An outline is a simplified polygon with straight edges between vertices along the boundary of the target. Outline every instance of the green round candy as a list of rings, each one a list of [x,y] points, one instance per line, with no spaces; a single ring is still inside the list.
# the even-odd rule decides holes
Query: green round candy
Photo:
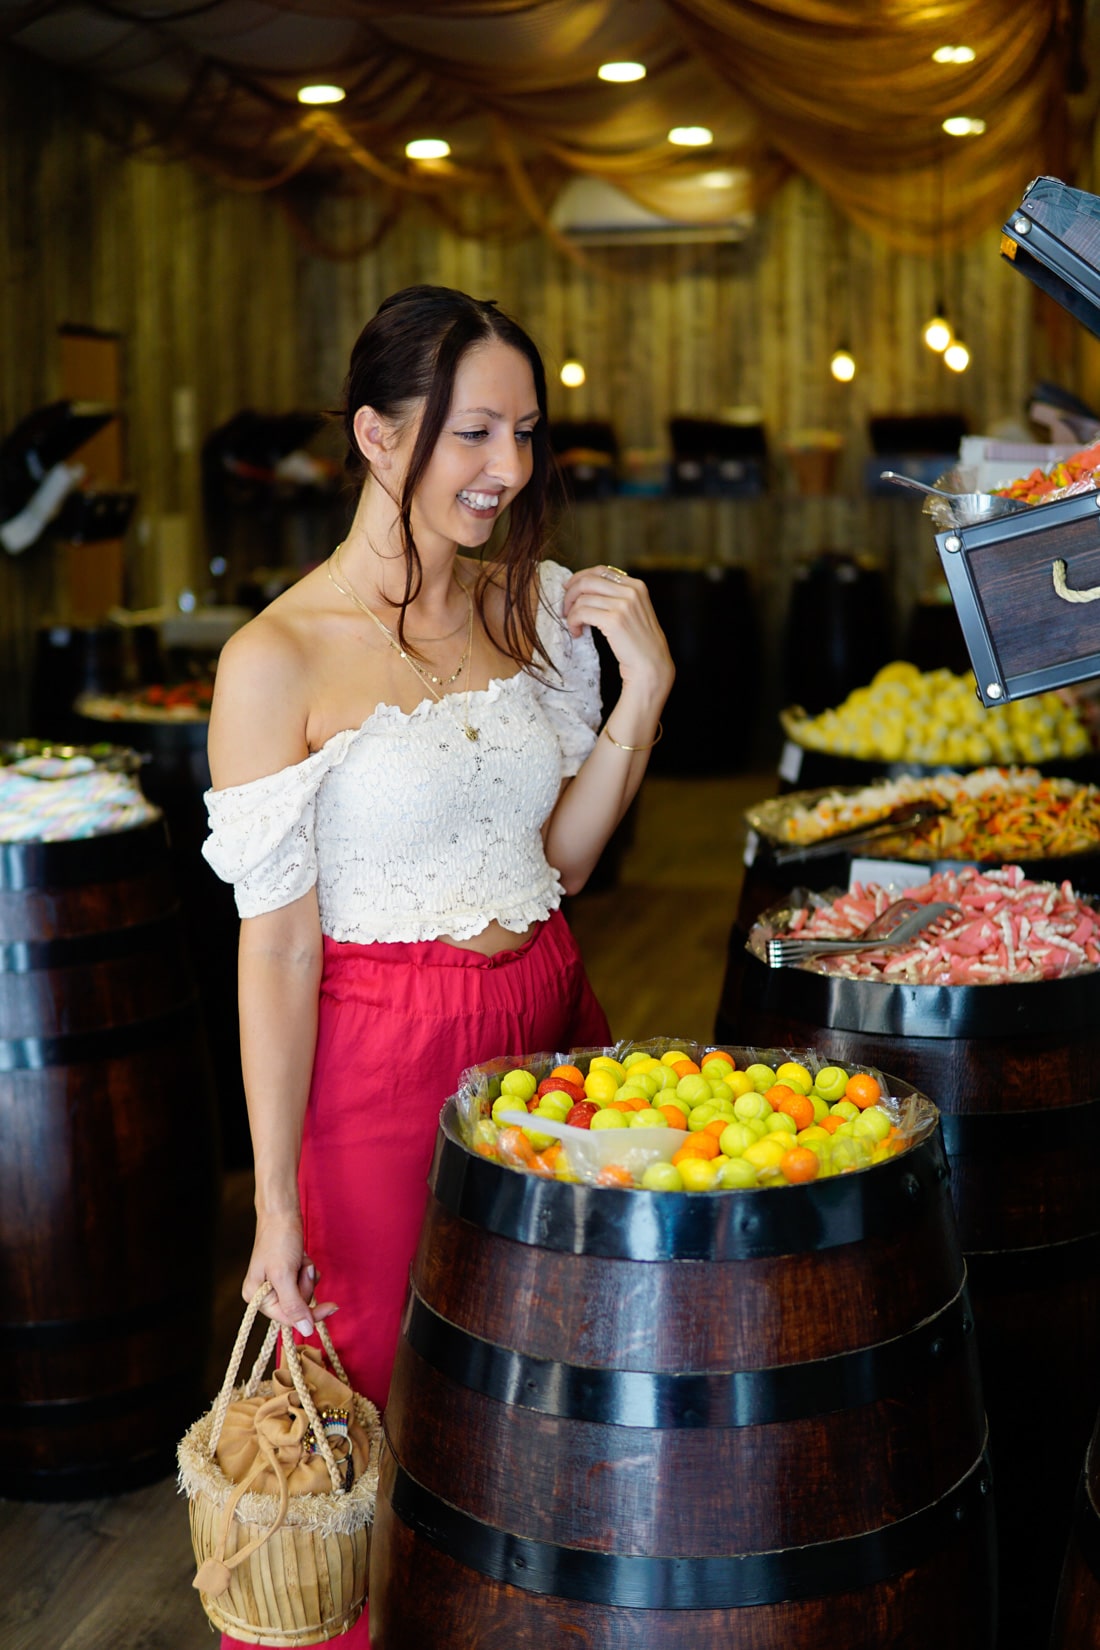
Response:
[[[740,1156],[734,1156],[720,1166],[717,1178],[717,1185],[722,1189],[748,1189],[757,1185],[757,1172],[753,1165]]]
[[[838,1100],[844,1095],[849,1075],[844,1069],[837,1066],[827,1066],[820,1069],[815,1076],[813,1088],[825,1100],[832,1103]]]
[[[640,1184],[643,1189],[658,1191],[683,1191],[683,1180],[677,1167],[671,1163],[659,1162],[650,1165],[643,1171]]]

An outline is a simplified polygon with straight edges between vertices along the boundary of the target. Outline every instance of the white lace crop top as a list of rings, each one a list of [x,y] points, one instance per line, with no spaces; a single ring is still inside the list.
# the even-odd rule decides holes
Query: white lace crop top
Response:
[[[550,915],[565,890],[544,852],[540,829],[554,806],[562,779],[576,773],[594,745],[600,722],[599,660],[591,633],[573,639],[562,619],[562,597],[569,570],[547,561],[541,567],[540,642],[561,675],[544,682],[525,670],[470,695],[469,718],[480,734],[475,743],[463,733],[464,696],[423,700],[410,714],[381,703],[359,728],[340,731],[303,761],[248,783],[205,793],[211,831],[201,851],[219,876],[233,884],[238,912],[246,918],[290,904],[316,884],[322,932],[335,940],[362,943],[472,937],[494,920],[515,933]]]

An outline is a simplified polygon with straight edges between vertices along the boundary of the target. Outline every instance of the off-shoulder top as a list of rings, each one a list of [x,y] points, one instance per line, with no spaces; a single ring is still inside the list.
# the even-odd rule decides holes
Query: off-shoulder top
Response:
[[[562,779],[576,774],[595,743],[600,721],[599,661],[592,635],[572,638],[561,614],[567,568],[547,561],[540,566],[539,641],[560,673],[520,671],[469,695],[469,720],[480,736],[473,742],[463,732],[466,695],[423,700],[411,713],[381,703],[359,728],[340,731],[303,761],[248,783],[205,793],[211,831],[201,850],[217,874],[233,884],[238,913],[248,918],[287,905],[316,885],[322,932],[335,940],[362,943],[472,937],[494,920],[518,933],[556,909],[564,891],[557,872],[546,859],[540,830],[555,804]]]

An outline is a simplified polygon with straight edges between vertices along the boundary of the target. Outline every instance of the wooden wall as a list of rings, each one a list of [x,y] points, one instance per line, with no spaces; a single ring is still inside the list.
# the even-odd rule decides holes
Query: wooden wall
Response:
[[[165,165],[127,154],[74,118],[68,84],[26,59],[0,55],[0,436],[31,411],[61,397],[59,328],[68,324],[121,335],[124,382],[124,448],[129,474],[139,491],[139,507],[128,541],[126,601],[135,608],[152,604],[159,596],[158,546],[188,542],[196,553],[199,523],[199,449],[204,434],[245,406],[293,408],[302,385],[297,318],[301,252],[281,217],[264,198],[228,194],[186,164]],[[46,618],[65,617],[59,556],[45,536],[17,558],[0,553],[0,685],[5,733],[22,730],[36,629]]]
[[[870,413],[959,409],[976,432],[1022,417],[1033,379],[1050,376],[1072,388],[1098,380],[1091,345],[998,257],[998,225],[950,259],[902,257],[847,226],[816,187],[795,179],[782,190],[745,244],[597,250],[582,269],[532,231],[504,245],[450,234],[422,207],[413,207],[373,252],[340,262],[304,246],[273,201],[228,191],[191,166],[124,153],[79,120],[65,82],[26,59],[0,54],[0,434],[58,393],[58,328],[66,323],[120,333],[124,350],[126,455],[140,505],[127,545],[127,602],[137,608],[159,599],[163,548],[184,542],[200,589],[204,560],[197,452],[205,435],[243,407],[272,412],[333,404],[356,332],[387,292],[413,281],[435,281],[496,298],[526,324],[548,357],[554,415],[611,418],[633,465],[652,464],[666,452],[669,416],[759,407],[776,456],[775,495],[763,504],[632,499],[577,507],[560,531],[561,554],[580,562],[602,556],[743,563],[752,570],[774,629],[793,564],[819,548],[845,549],[885,560],[903,610],[937,572],[928,521],[905,494],[886,506],[867,499],[861,486]],[[51,546],[43,540],[17,559],[0,554],[0,652],[6,732],[20,725],[35,628],[63,608]],[[833,497],[803,498],[781,452],[784,439],[809,427],[839,430],[845,443]],[[971,370],[954,376],[920,343],[920,328],[941,292],[973,355]],[[312,230],[338,247],[362,242],[380,209],[366,199],[313,208]],[[861,368],[853,384],[838,386],[828,374],[829,355],[843,339]],[[587,384],[569,393],[555,374],[568,351],[585,361]]]

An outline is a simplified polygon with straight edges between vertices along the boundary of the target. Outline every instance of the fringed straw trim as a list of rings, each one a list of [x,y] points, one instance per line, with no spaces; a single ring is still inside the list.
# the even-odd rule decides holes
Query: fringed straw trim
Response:
[[[291,1496],[285,1520],[287,1525],[324,1534],[335,1533],[351,1535],[372,1521],[378,1486],[381,1428],[377,1409],[368,1399],[354,1394],[356,1418],[371,1442],[368,1465],[347,1492]],[[179,1489],[193,1501],[200,1497],[221,1508],[234,1489],[209,1450],[216,1405],[190,1427],[177,1447]],[[241,1497],[233,1514],[236,1522],[268,1527],[276,1520],[278,1499],[275,1495],[249,1492]],[[265,1387],[274,1390],[273,1383],[263,1383],[259,1391],[266,1396]]]

